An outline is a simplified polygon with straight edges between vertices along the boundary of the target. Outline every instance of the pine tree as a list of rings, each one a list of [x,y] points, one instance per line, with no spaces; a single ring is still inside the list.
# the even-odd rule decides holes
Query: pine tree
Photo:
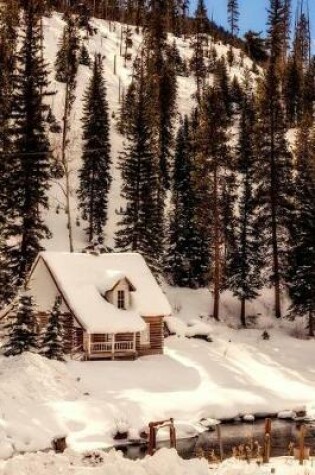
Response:
[[[9,328],[8,340],[4,346],[4,352],[5,356],[15,356],[27,351],[32,352],[37,352],[38,345],[37,324],[36,318],[34,314],[34,304],[31,296],[26,295],[22,295],[19,300],[17,311],[12,323]]]
[[[125,209],[120,212],[121,218],[116,236],[116,247],[122,251],[136,251],[142,253],[153,270],[159,270],[163,248],[163,224],[161,220],[159,193],[160,180],[158,159],[154,151],[154,137],[150,121],[151,98],[147,87],[148,83],[146,79],[143,58],[141,58],[135,66],[135,74],[134,79],[127,93],[126,103],[130,105],[129,113],[126,117],[124,150],[120,158],[120,168],[123,182],[122,191],[122,196],[126,201]]]
[[[48,323],[43,339],[41,343],[41,348],[40,352],[42,356],[44,356],[49,359],[55,360],[64,361],[64,353],[65,355],[64,346],[64,330],[63,321],[60,309],[62,301],[58,296],[55,301],[54,305],[51,311]]]
[[[205,84],[205,80],[207,71],[205,60],[206,52],[205,52],[208,48],[208,36],[207,32],[208,22],[206,7],[205,8],[204,0],[198,0],[197,8],[195,15],[194,27],[193,54],[190,65],[196,79],[197,90],[196,95],[198,104],[200,103],[202,90]]]
[[[303,11],[303,7],[301,5],[301,10],[298,18],[296,23],[294,39],[293,46],[293,50],[295,58],[300,67],[305,70],[309,63],[311,55],[310,29],[310,21],[308,15]]]
[[[225,193],[233,166],[232,162],[231,151],[228,142],[228,130],[229,122],[225,107],[224,98],[221,90],[216,86],[208,88],[205,92],[201,102],[198,153],[198,167],[200,170],[198,180],[201,188],[200,197],[200,204],[203,209],[200,209],[200,215],[206,212],[209,216],[209,210],[211,210],[211,215],[208,219],[208,240],[211,244],[211,267],[213,287],[214,304],[212,314],[215,320],[219,320],[219,314],[220,294],[223,289],[224,279],[223,267],[222,263],[224,252],[224,245],[227,246],[226,237],[226,230],[224,217],[227,205]],[[202,219],[205,223],[207,219]]]
[[[75,79],[77,72],[79,61],[79,53],[80,49],[76,21],[73,16],[68,16],[67,23],[64,29],[63,34],[62,40],[58,51],[55,64],[56,78],[57,81],[65,83],[69,82],[73,83]]]
[[[285,250],[288,242],[288,227],[291,218],[292,202],[291,198],[292,194],[292,157],[289,151],[286,136],[286,127],[282,102],[280,92],[280,82],[273,63],[270,64],[261,88],[258,109],[257,141],[258,139],[257,184],[256,197],[259,209],[260,230],[263,241],[264,253],[269,265],[269,274],[270,282],[275,288],[275,314],[277,318],[281,318],[281,284],[285,276],[286,268]]]
[[[18,24],[18,12],[13,2],[2,5],[0,12],[0,305],[8,303],[13,297],[15,292],[10,269],[10,262],[7,255],[4,252],[5,245],[4,230],[10,218],[12,210],[15,209],[15,199],[12,195],[10,188],[10,182],[11,178],[10,173],[12,164],[9,155],[13,150],[13,145],[11,136],[10,125],[12,114],[13,88],[13,78],[15,66],[15,54],[17,43],[17,35],[16,28]]]
[[[89,67],[91,66],[91,62],[88,50],[85,44],[82,44],[80,51],[79,62],[79,64],[85,66]]]
[[[172,196],[172,208],[170,216],[169,242],[167,260],[167,272],[173,284],[182,287],[189,287],[194,288],[203,283],[204,263],[208,271],[207,261],[206,263],[203,255],[199,261],[199,252],[200,236],[198,232],[196,209],[196,189],[194,181],[195,176],[194,149],[192,141],[192,127],[186,115],[177,135],[173,177]]]
[[[104,239],[103,234],[103,229],[107,220],[108,196],[111,180],[110,170],[111,162],[111,150],[109,132],[110,126],[105,82],[103,76],[103,69],[101,55],[95,57],[93,74],[84,99],[83,132],[83,165],[79,172],[80,184],[78,195],[83,217],[88,221],[87,235],[89,243],[96,241],[102,243]]]
[[[228,0],[227,6],[228,10],[228,19],[230,27],[231,34],[234,36],[237,36],[239,32],[239,7],[238,0]]]
[[[7,193],[10,197],[10,207],[6,223],[2,233],[4,244],[3,254],[7,263],[10,263],[11,282],[15,282],[17,286],[23,283],[24,279],[41,247],[41,240],[50,236],[49,231],[43,220],[42,210],[48,207],[47,191],[49,187],[49,144],[46,131],[46,123],[47,107],[43,104],[48,85],[46,68],[44,63],[41,49],[42,43],[42,32],[40,22],[40,16],[41,8],[38,0],[28,2],[27,9],[23,11],[21,46],[16,56],[16,71],[13,78],[13,85],[14,93],[12,103],[10,135],[13,153],[8,156],[9,167]]]
[[[150,119],[152,128],[156,139],[156,153],[158,157],[160,172],[160,178],[161,184],[159,192],[160,194],[159,198],[161,203],[160,208],[162,212],[161,219],[164,220],[164,211],[165,193],[170,185],[170,164],[172,159],[173,137],[174,124],[176,109],[177,82],[176,78],[175,65],[169,60],[171,59],[167,54],[168,49],[167,38],[167,30],[166,26],[168,10],[167,2],[163,0],[149,0],[149,13],[147,17],[147,22],[144,33],[145,48],[143,52],[144,56],[146,80],[150,89],[149,97],[151,101],[151,115]]]
[[[263,264],[262,256],[260,251],[261,247],[259,230],[257,224],[256,215],[257,211],[254,198],[255,182],[255,170],[257,166],[257,157],[255,139],[256,115],[254,105],[254,101],[251,81],[248,71],[244,80],[244,90],[243,99],[241,105],[241,111],[239,137],[236,149],[237,159],[236,168],[238,172],[240,192],[238,206],[236,211],[234,231],[234,245],[228,261],[228,288],[232,290],[234,295],[240,300],[241,304],[240,320],[243,327],[246,327],[246,302],[257,298],[258,294],[263,282],[261,275]]]
[[[287,0],[270,0],[270,5],[268,13],[268,40],[270,55],[270,60],[276,69],[282,71],[287,52],[288,37],[287,39],[288,18]]]
[[[295,55],[292,55],[288,60],[285,72],[284,83],[284,90],[283,90],[286,109],[286,116],[290,127],[295,127],[300,120],[303,113],[303,89],[304,75],[303,70],[299,64],[297,60]]]
[[[315,135],[310,124],[309,118],[305,117],[298,132],[296,147],[296,151],[295,202],[293,218],[290,228],[291,234],[291,247],[289,253],[289,263],[288,282],[289,292],[292,302],[290,310],[291,316],[308,316],[308,322],[309,336],[315,337],[315,270],[314,266],[315,252],[315,174],[314,170],[315,156]]]
[[[261,36],[261,33],[256,32],[251,30],[249,30],[244,36],[247,54],[255,61],[260,62],[265,62],[268,58],[265,41]]]

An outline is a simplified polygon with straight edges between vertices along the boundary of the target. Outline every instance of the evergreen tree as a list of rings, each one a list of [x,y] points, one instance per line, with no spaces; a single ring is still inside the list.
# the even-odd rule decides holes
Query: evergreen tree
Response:
[[[36,352],[38,347],[37,334],[37,323],[33,308],[34,306],[32,297],[27,295],[22,295],[19,300],[17,311],[9,330],[8,340],[4,346],[4,352],[5,356],[15,356],[27,351],[32,352]]]
[[[120,167],[123,181],[122,196],[126,201],[125,209],[119,213],[122,217],[119,223],[119,229],[116,234],[116,247],[122,251],[134,251],[142,253],[153,270],[158,270],[161,260],[163,248],[163,222],[161,222],[161,215],[159,195],[159,165],[157,156],[154,152],[154,137],[150,121],[151,98],[149,94],[145,73],[143,58],[141,58],[135,66],[135,74],[134,79],[127,93],[126,103],[130,105],[129,113],[126,117],[124,150],[120,158]]]
[[[236,168],[238,172],[240,193],[238,207],[234,217],[235,222],[234,231],[234,245],[230,254],[228,264],[228,288],[232,290],[234,295],[240,300],[241,304],[240,320],[243,327],[246,327],[246,302],[257,298],[260,289],[262,285],[261,273],[263,265],[263,261],[261,253],[260,233],[257,224],[256,215],[257,211],[254,198],[255,182],[255,170],[257,166],[257,157],[255,139],[256,116],[255,112],[252,87],[250,78],[247,71],[244,82],[244,92],[241,107],[240,127],[238,143],[236,149],[237,159]]]
[[[230,82],[227,70],[227,66],[225,58],[221,58],[221,59],[217,61],[215,66],[214,73],[214,83],[217,89],[221,91],[221,97],[223,98],[225,106],[227,116],[231,119],[232,111],[232,97],[231,93]]]
[[[309,118],[305,117],[298,132],[296,150],[295,204],[293,218],[290,228],[292,245],[289,254],[289,267],[288,280],[289,294],[292,301],[292,305],[290,309],[291,316],[308,316],[308,322],[309,336],[315,337],[315,270],[314,266],[315,252],[315,174],[314,170],[315,156],[315,137],[314,132],[310,126]]]
[[[79,63],[79,64],[85,66],[89,67],[91,66],[91,62],[88,50],[84,43],[82,45],[80,50]]]
[[[303,70],[297,60],[295,55],[293,55],[288,60],[285,72],[284,85],[284,90],[283,90],[286,109],[286,115],[288,122],[291,127],[295,127],[301,118],[301,115],[303,115],[303,89],[304,75]]]
[[[268,40],[270,55],[270,60],[273,64],[276,70],[282,71],[287,52],[287,45],[288,40],[287,36],[288,32],[287,30],[288,24],[288,14],[286,0],[270,0],[270,5],[268,13]]]
[[[244,36],[246,49],[247,53],[254,61],[261,62],[265,62],[268,58],[265,41],[261,36],[261,33],[256,32],[249,30]]]
[[[209,87],[205,92],[201,102],[197,165],[199,169],[200,203],[202,209],[197,210],[201,216],[206,212],[208,217],[201,220],[205,223],[208,218],[208,240],[211,244],[211,268],[213,287],[214,304],[212,316],[219,321],[219,314],[220,294],[223,289],[224,281],[223,262],[224,252],[227,245],[225,216],[226,210],[230,205],[227,201],[226,189],[230,187],[230,181],[233,165],[229,143],[228,130],[229,122],[221,89],[215,85],[214,87]],[[211,215],[209,216],[209,210],[211,210]]]
[[[10,206],[8,210],[7,221],[3,230],[4,247],[3,252],[6,262],[10,264],[11,280],[17,286],[22,284],[37,254],[42,248],[40,243],[43,238],[49,237],[49,231],[43,220],[42,209],[48,207],[47,191],[49,186],[49,144],[46,131],[46,123],[47,107],[43,104],[48,85],[46,68],[44,63],[41,49],[42,45],[42,32],[40,22],[41,7],[38,0],[28,1],[27,9],[23,11],[22,18],[23,22],[22,29],[21,46],[16,56],[16,71],[13,78],[13,85],[14,93],[12,102],[10,131],[13,153],[8,156],[9,166],[7,192],[10,197]]]
[[[228,0],[227,6],[228,10],[228,19],[230,27],[231,34],[234,36],[237,36],[239,32],[239,7],[238,0]]]
[[[62,40],[57,54],[55,65],[56,77],[57,81],[65,83],[73,83],[75,79],[77,73],[79,61],[79,55],[80,49],[78,33],[76,19],[72,15],[68,16],[66,25],[64,29],[63,34]]]
[[[79,172],[80,184],[78,195],[83,217],[88,220],[88,225],[87,232],[89,243],[94,241],[103,242],[103,229],[107,220],[108,196],[111,180],[110,169],[111,163],[111,159],[110,155],[111,151],[109,131],[110,126],[105,82],[103,76],[103,69],[101,55],[95,57],[93,74],[84,99],[83,132],[83,162],[82,167]]]
[[[206,51],[208,48],[208,21],[206,8],[203,0],[198,0],[197,9],[196,9],[194,25],[194,37],[192,47],[193,45],[193,54],[190,65],[196,79],[197,91],[196,95],[198,103],[200,103],[202,90],[205,84],[207,69],[205,61]]]
[[[289,151],[286,136],[286,128],[283,107],[280,92],[280,82],[273,63],[270,64],[261,88],[258,109],[258,124],[257,128],[258,138],[257,184],[256,197],[259,209],[260,230],[263,241],[264,253],[269,265],[269,274],[270,282],[275,288],[275,314],[277,318],[281,318],[281,287],[286,271],[286,256],[285,252],[288,242],[288,227],[291,218],[292,202],[291,198],[292,194],[292,157]]]
[[[13,95],[13,77],[15,66],[15,54],[17,39],[16,27],[18,24],[18,11],[13,3],[3,5],[0,9],[0,263],[0,305],[8,303],[12,298],[14,294],[14,289],[8,256],[4,254],[5,241],[3,233],[12,211],[15,207],[15,202],[10,189],[11,169],[11,159],[9,155],[13,150],[13,146],[10,128],[11,114]]]
[[[64,361],[64,353],[65,355],[64,346],[64,330],[63,321],[60,309],[62,303],[61,298],[57,297],[55,301],[54,305],[51,311],[47,327],[41,344],[41,348],[40,353],[44,356],[49,359],[55,360]]]
[[[189,287],[194,288],[203,283],[202,281],[203,269],[202,265],[199,261],[199,245],[200,237],[198,230],[196,212],[196,189],[194,181],[195,168],[191,126],[188,117],[186,116],[177,134],[172,191],[172,208],[170,216],[169,242],[167,260],[167,271],[173,284],[182,287]]]
[[[166,22],[167,24],[168,4],[163,0],[150,0],[146,27],[144,33],[145,47],[143,51],[145,63],[145,73],[148,86],[151,90],[149,96],[151,103],[151,111],[150,120],[153,131],[156,138],[155,151],[158,157],[160,171],[159,176],[161,184],[159,191],[160,209],[162,213],[161,219],[164,220],[164,213],[165,191],[170,187],[170,165],[172,158],[173,138],[173,134],[176,106],[177,84],[175,67],[167,53],[168,49]]]
[[[301,11],[297,20],[295,31],[293,46],[294,55],[297,62],[302,69],[306,69],[309,63],[311,55],[310,53],[311,49],[310,34],[310,23],[308,15],[303,10],[301,5]]]

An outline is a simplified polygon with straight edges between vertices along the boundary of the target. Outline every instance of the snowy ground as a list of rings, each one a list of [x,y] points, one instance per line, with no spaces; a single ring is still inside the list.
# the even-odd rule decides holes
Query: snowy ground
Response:
[[[123,458],[121,454],[113,451],[109,453],[97,452],[90,456],[81,455],[68,451],[63,455],[57,455],[52,453],[46,454],[41,453],[15,457],[7,462],[0,463],[0,475],[32,475],[36,473],[43,475],[69,474],[80,475],[95,475],[93,474],[120,475],[268,475],[274,473],[278,475],[315,475],[315,460],[305,462],[303,467],[299,466],[297,461],[290,458],[281,458],[272,460],[270,464],[259,466],[254,462],[249,463],[233,459],[225,461],[222,465],[208,467],[207,461],[197,459],[188,461],[180,459],[174,450],[161,449],[152,457],[147,457],[143,460],[133,461]]]
[[[261,317],[262,329],[240,331],[223,324],[217,324],[198,317],[206,315],[211,299],[207,291],[185,291],[173,290],[168,294],[177,313],[176,321],[183,334],[201,333],[210,335],[212,342],[188,338],[178,335],[166,338],[165,355],[140,358],[135,361],[105,361],[56,363],[31,354],[11,359],[0,357],[0,458],[6,458],[17,452],[50,448],[51,440],[58,435],[67,435],[69,447],[81,451],[89,449],[106,448],[113,445],[113,434],[122,426],[127,427],[132,435],[137,434],[151,421],[174,416],[179,437],[190,436],[201,430],[200,419],[234,417],[241,413],[274,412],[296,409],[306,405],[310,416],[315,415],[315,371],[313,363],[314,342],[297,339],[290,336],[288,328],[273,327],[266,318]],[[228,316],[233,311],[232,301],[228,298],[223,306]],[[270,340],[264,341],[261,337],[263,325],[269,328]]]

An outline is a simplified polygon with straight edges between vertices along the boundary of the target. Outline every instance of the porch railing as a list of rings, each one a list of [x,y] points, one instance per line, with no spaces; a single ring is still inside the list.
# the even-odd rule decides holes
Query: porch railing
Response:
[[[133,341],[124,341],[120,342],[115,342],[114,345],[114,349],[113,347],[113,343],[111,342],[95,343],[91,343],[91,353],[109,353],[119,351],[131,351],[135,350],[135,349]]]

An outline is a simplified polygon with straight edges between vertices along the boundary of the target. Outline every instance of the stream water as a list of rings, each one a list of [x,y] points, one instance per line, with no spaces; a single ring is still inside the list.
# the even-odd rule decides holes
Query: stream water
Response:
[[[257,441],[261,446],[263,442],[265,420],[258,421],[251,423],[229,423],[221,424],[221,432],[224,457],[231,457],[233,447],[243,444]],[[272,421],[271,446],[271,456],[274,457],[288,455],[288,448],[290,443],[298,444],[299,430],[299,424],[296,422],[276,419]],[[194,458],[199,449],[206,451],[213,450],[218,457],[220,451],[218,437],[216,431],[206,431],[198,436],[188,439],[182,439],[177,441],[177,450],[180,456],[186,459]],[[146,445],[141,446],[125,445],[116,448],[123,451],[126,457],[133,459],[143,458],[147,454],[147,449]],[[308,424],[305,439],[305,445],[311,447],[311,454],[315,454],[315,424]],[[167,442],[159,442],[158,448],[170,446]]]

